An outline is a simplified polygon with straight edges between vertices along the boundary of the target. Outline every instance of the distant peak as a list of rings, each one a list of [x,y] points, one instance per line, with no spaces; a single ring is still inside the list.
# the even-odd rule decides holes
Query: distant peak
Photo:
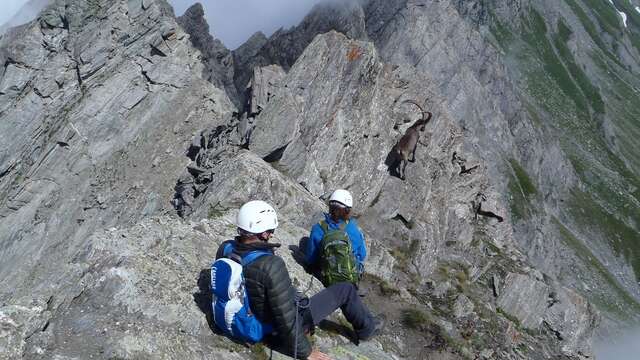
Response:
[[[186,16],[192,18],[204,17],[204,8],[201,3],[197,2],[196,2],[186,10],[183,16]]]

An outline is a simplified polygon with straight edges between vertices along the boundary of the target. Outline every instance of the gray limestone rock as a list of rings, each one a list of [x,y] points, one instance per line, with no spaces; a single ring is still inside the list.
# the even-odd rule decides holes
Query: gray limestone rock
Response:
[[[236,88],[240,91],[245,89],[250,78],[253,68],[259,65],[254,64],[254,59],[268,41],[268,38],[261,32],[256,32],[244,43],[236,49],[232,51],[234,62],[234,81]],[[264,61],[268,63],[261,65],[270,65],[270,62]],[[246,70],[242,72],[238,70],[242,69]]]
[[[586,330],[596,328],[600,318],[598,312],[587,301],[572,290],[559,286],[551,288],[547,284],[526,275],[510,273],[505,280],[505,285],[501,295],[498,299],[497,303],[500,308],[509,315],[515,317],[523,327],[535,330],[545,327],[551,330],[562,342],[562,351],[568,354],[580,354],[580,356],[591,356],[590,347],[591,339],[584,336]]]
[[[267,104],[275,95],[278,91],[278,88],[285,86],[283,85],[281,80],[286,74],[282,68],[276,65],[270,65],[270,66],[254,68],[254,72],[250,82],[251,91],[250,89],[251,96],[249,100],[250,103],[248,115],[255,117],[267,106]]]
[[[303,20],[300,24],[290,29],[280,29],[267,39],[260,33],[255,34],[247,43],[234,52],[235,64],[235,83],[239,92],[245,89],[252,76],[254,68],[274,64],[278,65],[287,70],[291,67],[316,35],[333,30],[340,32],[353,39],[367,39],[363,9],[359,0],[337,1],[332,0],[318,3]]]
[[[55,0],[34,22],[12,30],[0,38],[0,143],[0,197],[0,358],[138,358],[165,357],[245,359],[265,350],[244,348],[211,331],[206,315],[210,305],[206,275],[218,244],[235,235],[234,212],[245,200],[262,199],[274,204],[282,220],[276,236],[295,285],[314,293],[322,287],[300,266],[299,245],[327,208],[323,200],[336,188],[347,188],[354,196],[354,212],[370,250],[362,286],[372,290],[364,299],[373,310],[390,316],[387,328],[377,340],[357,347],[323,329],[318,331],[318,345],[335,357],[381,359],[412,358],[456,359],[462,356],[503,359],[531,358],[577,358],[590,353],[590,341],[599,313],[580,294],[557,283],[545,273],[560,262],[551,259],[540,272],[529,262],[544,263],[545,254],[563,255],[548,238],[562,197],[580,180],[556,138],[544,139],[545,129],[533,125],[530,110],[520,96],[499,49],[487,40],[486,29],[493,13],[503,16],[523,12],[523,0],[507,4],[479,1],[356,1],[318,5],[298,27],[279,31],[268,39],[258,33],[232,54],[209,35],[201,6],[195,5],[177,21],[165,0]],[[396,143],[421,114],[404,100],[415,100],[434,116],[420,133],[414,161],[408,164],[404,181],[397,175]],[[515,216],[508,186],[523,177],[518,161],[530,172],[541,196],[530,201],[542,214],[525,221]],[[517,247],[533,237],[536,248],[525,255]]]
[[[473,312],[474,308],[473,302],[468,298],[464,294],[460,294],[456,300],[453,307],[454,315],[457,318],[461,318],[469,315]]]
[[[549,306],[545,315],[544,324],[547,326],[560,337],[564,339],[563,350],[567,353],[581,353],[585,356],[593,355],[587,351],[592,340],[588,334],[591,328],[597,328],[601,319],[600,315],[595,307],[574,291],[564,287],[560,287],[557,294],[553,294],[548,302]]]
[[[116,309],[121,297],[114,292],[111,297],[96,289],[84,292],[85,283],[96,281],[88,263],[72,259],[92,247],[87,240],[97,230],[133,223],[169,208],[175,182],[188,160],[183,154],[196,130],[230,115],[233,108],[226,94],[200,77],[203,66],[185,34],[176,23],[170,8],[164,1],[56,1],[35,21],[0,38],[0,61],[16,67],[0,79],[4,88],[0,96],[0,141],[3,145],[0,155],[0,259],[0,296],[3,330],[8,329],[9,353],[27,357],[86,357],[106,350],[103,356],[127,356],[153,350],[153,341],[162,322],[157,322],[143,338],[129,335],[108,343],[104,334],[116,327],[135,323],[135,316]],[[118,263],[116,251],[111,258],[93,258],[97,267]],[[124,274],[114,270],[101,286],[109,287]],[[182,346],[188,350],[195,340],[191,336]],[[86,336],[67,338],[74,331],[79,331]],[[181,295],[190,304],[190,294]],[[102,308],[93,315],[87,310]],[[152,167],[151,156],[159,159]],[[128,318],[120,321],[114,314]]]
[[[526,275],[511,273],[506,276],[504,287],[497,301],[497,305],[504,311],[517,319],[523,327],[530,329],[538,329],[541,324],[549,296],[549,291],[548,286],[544,283],[531,278]]]
[[[238,108],[242,108],[241,98],[236,89],[233,81],[234,67],[233,57],[231,51],[226,48],[219,39],[215,39],[210,35],[209,26],[204,17],[204,9],[200,3],[196,3],[188,8],[183,15],[177,18],[178,23],[190,36],[190,41],[195,48],[201,51],[205,67],[203,77],[214,84],[217,88],[224,89],[228,96]]]

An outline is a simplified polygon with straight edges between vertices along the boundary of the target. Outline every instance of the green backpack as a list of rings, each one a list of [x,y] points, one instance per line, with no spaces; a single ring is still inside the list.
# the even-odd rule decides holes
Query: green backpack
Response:
[[[345,230],[347,223],[341,224],[339,229],[330,229],[327,223],[324,220],[319,223],[324,232],[324,234],[320,245],[321,251],[320,257],[322,282],[327,287],[335,283],[347,281],[356,284],[359,279],[355,257],[352,250],[351,242]]]

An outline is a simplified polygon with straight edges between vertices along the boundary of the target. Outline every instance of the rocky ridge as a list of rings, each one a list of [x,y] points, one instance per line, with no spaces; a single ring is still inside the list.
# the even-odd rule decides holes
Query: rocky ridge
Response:
[[[547,129],[539,127],[505,57],[505,47],[487,42],[496,35],[487,23],[528,9],[524,1],[505,6],[482,2],[397,1],[320,5],[297,27],[265,37],[258,34],[232,54],[209,36],[197,5],[177,20],[164,0],[56,1],[35,21],[0,38],[0,59],[6,65],[0,83],[0,139],[9,146],[0,155],[0,258],[0,331],[4,358],[141,358],[152,357],[245,358],[265,355],[265,348],[240,346],[212,332],[207,321],[207,267],[218,244],[233,235],[233,210],[248,199],[263,198],[276,206],[284,221],[278,239],[295,283],[305,289],[311,280],[296,261],[297,245],[325,207],[322,199],[335,187],[347,187],[355,196],[359,221],[366,233],[372,254],[367,269],[368,304],[393,319],[382,337],[357,348],[341,329],[329,326],[318,331],[317,344],[335,357],[398,358],[491,358],[502,359],[585,358],[591,356],[589,343],[599,318],[597,310],[582,296],[586,293],[569,289],[576,282],[558,277],[559,257],[545,261],[545,254],[565,254],[565,246],[544,239],[575,230],[562,211],[563,196],[582,180],[561,141],[544,139]],[[419,112],[404,99],[418,100],[434,113],[403,182],[394,175],[392,147]],[[531,203],[522,210],[513,204],[513,178]],[[527,171],[535,175],[535,193],[526,186]],[[529,206],[542,203],[545,212],[534,214]],[[544,201],[531,194],[544,193]]]
[[[379,57],[372,43],[354,41],[332,31],[316,38],[285,76],[271,82],[255,78],[250,87],[253,92],[274,94],[256,118],[247,148],[270,163],[272,167],[293,180],[296,188],[317,198],[324,198],[339,182],[349,188],[363,209],[358,219],[369,236],[371,247],[390,266],[375,266],[369,271],[374,283],[397,284],[400,309],[378,308],[397,319],[408,309],[427,305],[425,312],[451,311],[457,300],[475,304],[495,302],[493,291],[487,293],[495,278],[514,277],[513,271],[525,273],[506,286],[495,284],[502,310],[519,324],[533,313],[532,334],[525,342],[535,343],[565,325],[554,312],[584,316],[587,321],[577,321],[562,330],[563,350],[569,356],[589,353],[584,346],[598,320],[595,310],[578,295],[563,288],[526,265],[526,260],[515,250],[509,224],[500,215],[506,212],[506,205],[488,182],[486,165],[473,155],[473,144],[465,144],[462,131],[444,105],[433,80],[408,68],[386,66]],[[231,143],[237,132],[219,129],[203,134],[199,143],[212,145],[192,147],[197,172],[192,171],[180,182],[177,198],[182,214],[193,219],[237,207],[243,201],[228,197],[229,191],[214,174],[230,173],[223,166],[246,167],[247,160],[225,161],[226,154],[238,151]],[[429,98],[428,106],[437,115],[416,155],[418,161],[408,171],[408,180],[404,182],[390,175],[386,162],[394,142],[409,122],[414,121],[419,113],[415,107],[402,104],[402,99],[420,99]],[[271,180],[260,181],[251,176],[234,175],[235,188],[252,198],[264,198],[281,208],[285,217],[302,212],[304,216],[293,221],[309,227],[309,219],[317,218],[317,208],[281,198],[286,188]],[[491,325],[509,332],[506,323],[480,324],[491,319],[482,317],[496,311],[497,304],[490,310],[481,305],[472,305],[476,311],[465,312],[448,328],[459,336],[465,327],[478,327],[465,336],[469,346],[481,338],[488,337]],[[446,316],[430,324],[419,324],[416,338],[438,334],[449,320]],[[402,352],[411,347],[411,336],[408,340],[380,341]],[[461,356],[474,356],[486,349],[470,349],[451,344]],[[464,296],[453,288],[467,286],[466,275],[475,277]],[[543,290],[534,296],[521,290],[532,284]],[[500,358],[518,356],[506,349],[500,349]],[[498,260],[486,262],[487,245]],[[557,292],[563,293],[564,302],[550,300]],[[407,331],[407,325],[400,321],[394,331]],[[438,288],[430,288],[438,281],[444,281]],[[418,281],[419,274],[432,274]],[[404,353],[411,358],[418,353]]]

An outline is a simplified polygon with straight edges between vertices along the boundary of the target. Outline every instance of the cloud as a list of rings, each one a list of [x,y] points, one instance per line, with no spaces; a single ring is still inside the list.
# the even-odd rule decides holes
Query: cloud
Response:
[[[2,33],[9,28],[24,24],[34,19],[42,9],[46,7],[52,0],[4,0],[3,6],[7,4],[6,11],[0,12],[0,33]]]
[[[23,5],[27,3],[27,0],[2,0],[2,11],[0,11],[0,25],[2,25],[9,21],[18,11]]]
[[[199,2],[204,6],[206,17],[213,35],[220,40],[230,49],[235,49],[247,40],[255,31],[261,31],[268,36],[281,27],[287,28],[298,24],[314,5],[323,0],[200,0]],[[177,15],[183,14],[186,9],[193,4],[196,0],[167,0],[172,4]]]
[[[640,329],[633,330],[629,330],[623,334],[619,334],[607,340],[594,343],[594,351],[597,359],[610,360],[635,360],[639,358],[640,350]]]

